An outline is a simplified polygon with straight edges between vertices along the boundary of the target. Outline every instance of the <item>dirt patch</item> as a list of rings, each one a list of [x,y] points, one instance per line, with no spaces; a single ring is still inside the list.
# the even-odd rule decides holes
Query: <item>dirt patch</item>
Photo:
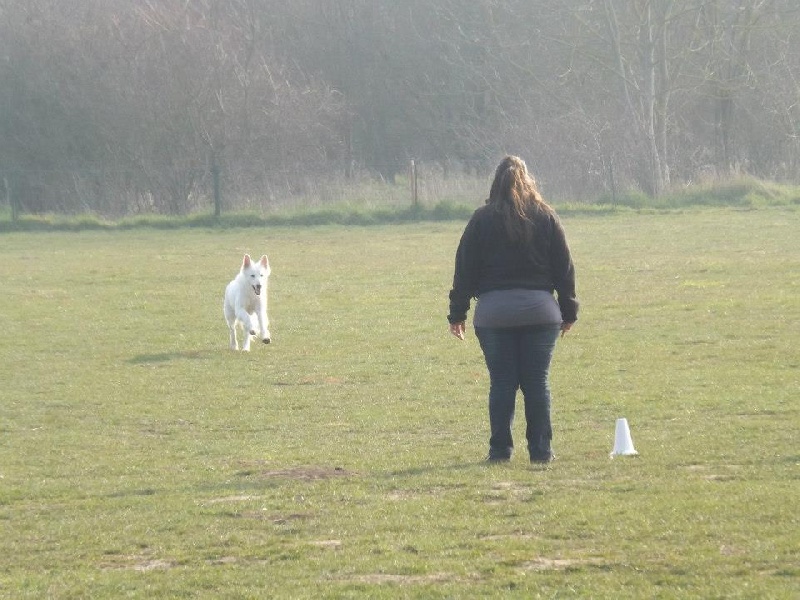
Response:
[[[444,573],[435,573],[426,575],[410,575],[388,574],[371,574],[354,577],[351,581],[369,584],[390,584],[407,585],[422,584],[434,582],[441,582],[454,580],[455,578],[452,574]]]
[[[542,535],[518,532],[517,533],[501,534],[491,534],[478,536],[478,539],[491,541],[502,540],[532,540],[541,539]]]
[[[524,562],[519,565],[524,571],[560,571],[583,566],[601,566],[603,563],[597,560],[589,559],[551,559],[543,557],[538,557],[533,560]]]
[[[105,562],[99,568],[106,570],[131,570],[143,572],[155,570],[167,570],[175,567],[177,563],[171,560],[132,555],[109,556]]]
[[[233,495],[235,496],[230,496],[214,498],[207,500],[202,503],[205,505],[210,505],[222,503],[240,502],[244,502],[258,499],[264,496],[242,495]]]
[[[739,479],[735,472],[739,465],[716,465],[694,464],[690,464],[683,467],[688,471],[697,474],[707,481],[723,482]],[[728,472],[720,472],[721,469]]]
[[[239,562],[238,558],[231,556],[224,556],[219,558],[207,561],[207,564],[216,565],[224,565],[235,564]]]
[[[253,511],[242,513],[241,517],[259,520],[267,520],[277,525],[283,525],[291,522],[308,520],[313,518],[314,515],[302,513],[296,513],[285,515],[268,515],[264,513],[264,511],[259,512]]]
[[[318,540],[309,542],[309,544],[315,546],[323,548],[337,549],[342,546],[341,540],[332,539],[330,540]]]
[[[171,561],[159,559],[152,559],[133,565],[133,569],[137,571],[149,571],[159,569],[163,570],[170,569],[176,565]]]
[[[542,494],[541,490],[528,485],[524,485],[514,482],[504,482],[500,481],[492,485],[491,489],[482,494],[482,500],[488,504],[503,504],[511,500],[519,501],[529,500]]]

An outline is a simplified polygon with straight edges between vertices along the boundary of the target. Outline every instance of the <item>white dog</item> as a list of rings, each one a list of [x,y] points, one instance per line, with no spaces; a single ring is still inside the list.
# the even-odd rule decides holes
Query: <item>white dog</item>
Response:
[[[259,262],[253,262],[249,255],[245,253],[239,274],[226,286],[223,311],[230,331],[230,348],[238,351],[237,330],[237,325],[242,326],[244,336],[241,351],[250,351],[251,336],[260,336],[263,343],[268,344],[271,340],[267,315],[267,282],[271,271],[267,255],[262,256]]]

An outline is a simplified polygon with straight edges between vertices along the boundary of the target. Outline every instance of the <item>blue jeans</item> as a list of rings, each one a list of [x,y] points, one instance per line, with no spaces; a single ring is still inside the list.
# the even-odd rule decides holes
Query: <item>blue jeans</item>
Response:
[[[560,330],[560,324],[541,325],[504,328],[476,327],[475,331],[485,358],[490,378],[489,405],[489,415],[491,432],[489,459],[505,459],[510,457],[513,450],[512,427],[514,416],[517,390],[522,389],[527,424],[526,435],[530,460],[549,460],[552,455],[551,448],[552,430],[550,414],[550,404],[549,371],[552,355]]]

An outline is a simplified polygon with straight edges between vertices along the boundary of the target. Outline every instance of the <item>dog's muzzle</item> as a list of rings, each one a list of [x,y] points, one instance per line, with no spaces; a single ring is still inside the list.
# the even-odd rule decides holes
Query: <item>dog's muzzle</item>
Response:
[[[254,291],[257,296],[260,295],[262,285],[255,285],[253,286],[252,286]]]

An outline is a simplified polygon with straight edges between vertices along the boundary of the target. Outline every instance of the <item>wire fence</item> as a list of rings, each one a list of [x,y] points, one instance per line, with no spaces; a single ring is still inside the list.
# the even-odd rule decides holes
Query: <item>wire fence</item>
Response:
[[[144,214],[187,215],[199,213],[255,212],[262,214],[283,210],[312,209],[333,205],[344,205],[362,208],[379,208],[431,206],[444,202],[477,205],[484,199],[490,182],[486,178],[446,165],[409,160],[404,169],[396,169],[391,177],[355,168],[344,170],[327,169],[309,173],[299,167],[276,169],[260,174],[213,165],[200,169],[167,168],[150,170],[119,168],[0,169],[0,201],[15,220],[25,214],[89,214],[111,219]]]

